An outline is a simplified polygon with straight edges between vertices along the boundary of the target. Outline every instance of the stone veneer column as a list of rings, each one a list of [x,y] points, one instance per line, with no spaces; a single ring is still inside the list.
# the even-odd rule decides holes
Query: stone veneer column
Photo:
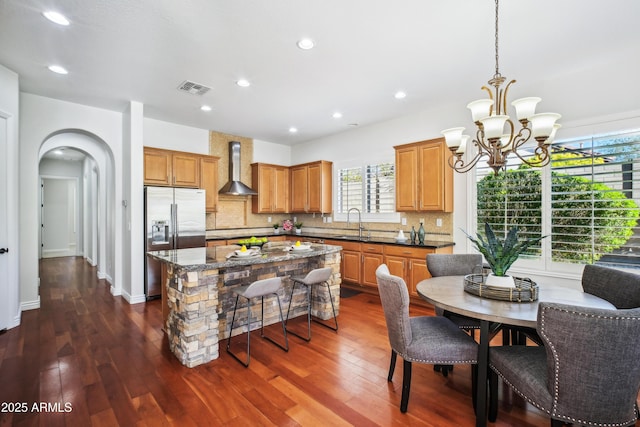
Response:
[[[183,365],[191,367],[206,363],[219,357],[218,334],[218,270],[210,270],[194,272],[174,271],[173,266],[169,264],[167,296],[169,308],[169,313],[166,324],[169,341],[170,349]]]
[[[303,275],[315,268],[332,267],[332,275],[329,281],[336,312],[339,315],[340,299],[340,251],[319,256],[288,261],[232,267],[218,270],[192,271],[187,272],[175,269],[173,264],[168,264],[167,295],[169,310],[166,327],[171,350],[184,366],[191,367],[206,363],[219,357],[219,341],[227,338],[230,332],[234,335],[246,332],[246,301],[242,301],[237,311],[236,318],[238,325],[233,331],[228,331],[235,302],[235,297],[232,291],[234,287],[249,284],[256,280],[279,276],[283,278],[283,287],[279,293],[284,317],[289,303],[292,283],[289,277]],[[333,314],[326,287],[315,287],[311,314],[325,320],[332,318]],[[306,315],[306,291],[298,286],[293,296],[291,317]],[[276,298],[265,298],[265,325],[281,322]],[[254,305],[252,330],[260,327],[260,303]]]

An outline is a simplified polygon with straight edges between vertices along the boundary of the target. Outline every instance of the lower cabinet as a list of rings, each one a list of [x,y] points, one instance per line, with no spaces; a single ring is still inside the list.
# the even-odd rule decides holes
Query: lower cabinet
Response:
[[[430,253],[452,253],[452,247],[438,248],[427,248],[411,246],[393,245],[336,240],[325,240],[325,244],[343,246],[341,268],[342,281],[347,284],[356,285],[366,287],[377,288],[376,270],[383,262],[387,265],[392,275],[402,277],[406,282],[410,296],[418,297],[416,287],[419,282],[431,276],[426,266],[426,255]]]
[[[432,276],[426,266],[426,256],[430,253],[452,253],[452,247],[438,248],[430,248],[408,247],[393,245],[385,245],[385,262],[389,268],[391,274],[397,276],[402,277],[406,282],[410,296],[418,297],[416,287],[419,282]]]

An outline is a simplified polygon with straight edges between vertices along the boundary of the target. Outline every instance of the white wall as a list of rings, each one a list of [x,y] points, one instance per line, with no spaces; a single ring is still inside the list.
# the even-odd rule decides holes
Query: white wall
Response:
[[[103,141],[105,147],[101,154],[85,140],[86,146],[80,149],[90,153],[97,161],[101,156],[105,162],[100,176],[103,181],[99,190],[105,211],[109,211],[107,196],[112,193],[115,200],[120,200],[121,189],[122,165],[121,159],[122,117],[120,113],[81,105],[25,93],[20,93],[20,169],[19,190],[21,195],[20,205],[20,303],[23,309],[35,308],[39,307],[38,283],[38,200],[39,196],[38,167],[41,153],[50,149],[55,145],[49,138],[62,131],[82,131],[91,135],[90,139]],[[114,254],[122,255],[122,239],[113,229],[107,230],[108,218],[101,218],[101,240],[100,257],[104,256],[103,264],[105,278],[118,273],[122,259]],[[122,219],[116,216],[112,224],[117,229],[121,229]],[[109,278],[121,287],[121,279],[117,277]],[[77,145],[81,143],[81,139],[75,139]],[[42,145],[47,141],[49,145]]]
[[[19,284],[21,279],[19,270],[20,260],[20,237],[17,225],[20,217],[18,184],[19,180],[19,126],[20,122],[19,109],[19,84],[18,75],[5,67],[0,66],[0,116],[6,125],[5,133],[6,139],[6,157],[0,160],[0,169],[4,175],[2,179],[6,180],[6,190],[0,191],[0,202],[5,210],[6,217],[5,232],[7,240],[0,242],[0,246],[9,247],[9,252],[2,255],[3,259],[0,263],[4,271],[0,280],[0,329],[16,327],[20,322],[20,305]]]
[[[253,158],[252,162],[257,162],[275,164],[285,166],[290,166],[294,164],[291,161],[291,156],[292,150],[290,146],[253,139]]]
[[[143,118],[143,125],[144,145],[159,148],[209,155],[209,131],[204,129],[200,129],[152,119],[148,118]]]

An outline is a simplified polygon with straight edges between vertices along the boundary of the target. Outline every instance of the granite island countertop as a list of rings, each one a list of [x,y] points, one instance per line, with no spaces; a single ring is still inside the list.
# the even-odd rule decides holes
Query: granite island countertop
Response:
[[[400,242],[393,238],[378,237],[364,238],[360,238],[356,235],[346,235],[334,234],[319,232],[306,232],[303,230],[302,234],[296,234],[282,233],[278,234],[258,232],[257,229],[254,234],[250,234],[250,229],[245,232],[241,232],[220,236],[212,236],[208,235],[207,241],[220,240],[229,240],[249,238],[253,236],[258,237],[268,237],[284,236],[292,241],[309,239],[310,240],[355,241],[356,242],[391,245],[396,245],[404,247],[437,249],[456,245],[451,241],[425,240],[423,246],[416,243],[411,243],[408,238],[405,242]]]
[[[313,243],[308,250],[291,250],[291,245],[285,245],[276,242],[265,244],[254,256],[238,257],[233,256],[235,250],[239,249],[238,245],[193,248],[156,251],[148,252],[148,255],[165,262],[170,263],[185,271],[198,271],[240,266],[262,264],[306,258],[340,252],[342,248],[339,246]]]

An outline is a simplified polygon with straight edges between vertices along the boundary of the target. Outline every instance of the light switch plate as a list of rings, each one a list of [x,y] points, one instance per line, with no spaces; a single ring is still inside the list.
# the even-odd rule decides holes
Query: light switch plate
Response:
[[[404,226],[408,225],[407,224],[407,220],[406,218],[402,218],[401,220],[401,224]]]
[[[437,218],[436,221],[436,226],[438,227],[442,227],[442,218]]]

